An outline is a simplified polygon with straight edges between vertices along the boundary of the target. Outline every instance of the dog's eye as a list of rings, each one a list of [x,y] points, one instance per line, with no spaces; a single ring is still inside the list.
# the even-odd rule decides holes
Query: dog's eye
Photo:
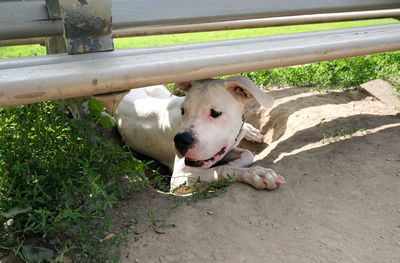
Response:
[[[213,109],[211,109],[210,112],[210,116],[213,118],[217,118],[223,113],[218,111],[217,111]]]
[[[185,113],[185,111],[183,107],[181,109],[181,115],[184,115]]]

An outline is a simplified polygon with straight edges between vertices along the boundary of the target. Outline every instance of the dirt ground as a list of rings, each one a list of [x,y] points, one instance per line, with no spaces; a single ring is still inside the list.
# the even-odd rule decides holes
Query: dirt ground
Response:
[[[150,190],[143,190],[132,194],[129,201],[121,203],[114,214],[134,213],[139,221],[133,227],[134,237],[121,249],[120,262],[400,262],[400,113],[375,99],[356,91],[353,95],[346,92],[326,94],[307,92],[307,88],[286,88],[272,91],[277,103],[270,111],[259,107],[255,102],[247,106],[247,121],[260,128],[266,135],[264,144],[242,143],[255,152],[257,165],[273,168],[286,178],[287,183],[275,191],[258,191],[245,184],[237,183],[227,188],[225,192],[214,198],[193,203],[175,206],[178,202],[176,198]],[[149,210],[166,225],[175,224],[174,228],[162,228],[163,235],[155,231],[148,216]]]

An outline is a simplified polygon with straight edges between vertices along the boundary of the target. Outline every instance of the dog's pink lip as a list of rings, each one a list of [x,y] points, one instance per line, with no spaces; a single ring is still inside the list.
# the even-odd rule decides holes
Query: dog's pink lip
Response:
[[[186,157],[185,160],[185,164],[189,166],[201,168],[205,168],[209,167],[217,161],[221,159],[225,155],[227,147],[225,145],[222,149],[210,158],[205,160],[194,160]],[[179,158],[179,155],[178,156]]]
[[[175,149],[175,151],[179,159],[183,158],[184,156],[181,155],[178,150]]]

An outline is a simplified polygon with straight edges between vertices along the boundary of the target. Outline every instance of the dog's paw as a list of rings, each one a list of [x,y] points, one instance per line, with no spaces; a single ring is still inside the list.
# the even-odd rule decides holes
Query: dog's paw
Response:
[[[263,141],[263,135],[260,130],[259,130],[250,124],[248,123],[244,123],[244,127],[243,125],[245,131],[244,138],[245,140],[258,143],[262,143]]]
[[[257,189],[275,190],[276,189],[282,184],[286,183],[284,178],[280,175],[278,175],[275,171],[271,169],[258,166],[253,166],[255,167],[250,167],[248,170],[248,174],[249,178],[247,178],[246,182],[250,183],[251,185]]]

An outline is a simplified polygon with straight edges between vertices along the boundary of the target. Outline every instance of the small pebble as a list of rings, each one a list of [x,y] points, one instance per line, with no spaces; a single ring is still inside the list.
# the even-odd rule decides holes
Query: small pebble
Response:
[[[212,211],[207,211],[208,216],[209,215],[213,215],[215,213]]]
[[[12,226],[14,222],[14,219],[9,219],[8,221],[7,219],[6,226]]]

